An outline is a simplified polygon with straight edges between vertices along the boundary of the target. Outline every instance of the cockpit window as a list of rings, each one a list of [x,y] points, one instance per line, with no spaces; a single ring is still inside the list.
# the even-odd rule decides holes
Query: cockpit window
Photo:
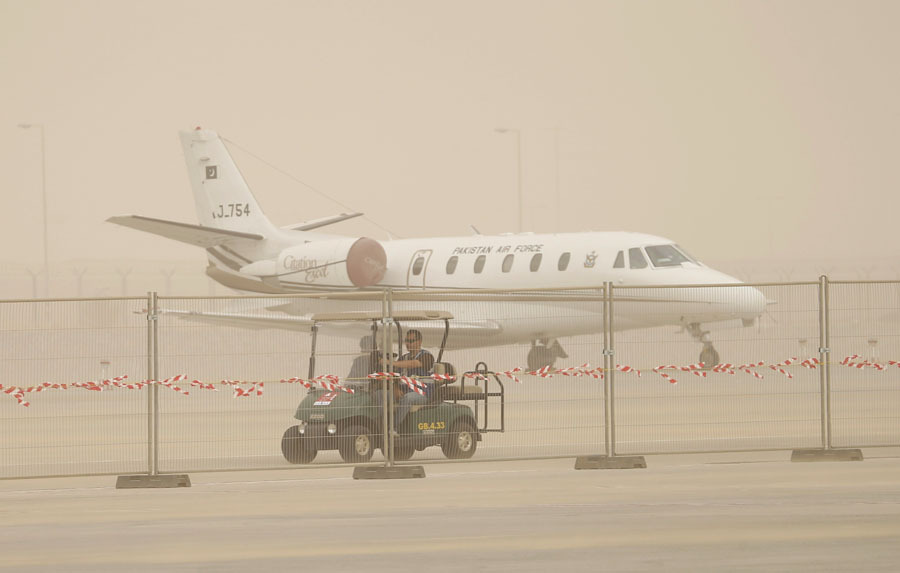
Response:
[[[679,245],[674,245],[677,250],[686,257],[687,257],[689,261],[698,264],[702,264],[698,259],[688,252],[682,247]]]
[[[619,251],[617,255],[614,263],[613,268],[624,268],[624,251]]]
[[[692,261],[672,245],[660,245],[656,246],[649,246],[644,249],[650,259],[651,263],[654,267],[666,267],[679,266],[684,262],[690,262]]]
[[[629,265],[631,269],[642,269],[647,267],[647,262],[645,258],[642,253],[640,248],[630,248],[628,252],[629,252]]]

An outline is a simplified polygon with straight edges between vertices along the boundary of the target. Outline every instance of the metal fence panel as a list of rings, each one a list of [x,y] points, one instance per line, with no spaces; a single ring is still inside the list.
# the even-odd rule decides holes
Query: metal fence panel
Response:
[[[818,333],[818,284],[757,286],[771,303],[761,321],[745,327],[739,319],[702,325],[720,355],[719,362],[733,366],[716,373],[708,368],[653,370],[661,366],[687,367],[698,363],[703,344],[677,325],[615,332],[615,362],[640,370],[642,375],[616,374],[616,404],[617,453],[639,454],[774,449],[821,446],[821,420],[819,370],[800,367],[798,362],[817,355]],[[677,323],[684,304],[665,301],[683,299],[710,300],[720,295],[723,287],[614,288],[614,329],[619,317],[640,315],[639,308],[646,308],[652,321],[668,315]],[[726,300],[736,300],[748,286],[726,289]],[[790,360],[781,370],[770,368]],[[720,294],[714,296],[709,290],[716,289]]]
[[[836,447],[895,446],[900,444],[900,385],[897,380],[900,372],[896,363],[900,356],[900,282],[869,282],[865,283],[831,283],[829,287],[831,314],[831,411],[832,445]]]
[[[281,438],[286,429],[298,423],[293,414],[308,390],[300,384],[280,381],[295,378],[307,379],[311,338],[308,323],[301,318],[311,312],[344,311],[350,309],[381,311],[381,301],[336,301],[299,297],[161,298],[159,326],[159,377],[163,379],[183,375],[187,378],[176,385],[191,396],[164,387],[160,389],[159,468],[161,472],[290,467],[281,452]],[[345,378],[350,363],[359,352],[359,332],[349,331],[321,337],[316,374],[334,374]],[[239,326],[224,315],[258,315],[275,306],[290,311],[297,319],[295,327]],[[341,461],[336,452],[321,452],[315,463],[333,463]],[[192,385],[194,379],[206,386]]]
[[[147,376],[147,341],[146,298],[136,299],[10,301],[0,301],[0,382],[3,386],[0,403],[0,478],[138,472],[147,470],[147,389],[129,390],[123,384],[145,380]],[[101,381],[126,376],[118,387]]]
[[[478,364],[492,372],[489,392],[503,387],[504,402],[442,397],[420,411],[455,401],[474,415],[483,432],[474,459],[517,459],[576,455],[706,452],[831,447],[897,446],[900,433],[900,386],[893,383],[900,358],[900,282],[830,283],[824,282],[715,287],[624,287],[588,291],[441,293],[412,291],[319,297],[255,297],[159,298],[155,352],[147,310],[154,299],[0,301],[0,430],[5,439],[0,447],[0,478],[63,475],[201,471],[290,467],[281,450],[282,434],[299,423],[293,413],[309,392],[298,380],[324,375],[373,395],[381,383],[347,380],[351,363],[361,355],[360,340],[372,326],[329,321],[316,333],[316,369],[310,373],[310,314],[360,310],[379,316],[388,309],[396,316],[418,310],[447,311],[455,317],[443,362],[451,363],[467,385],[484,385],[474,372]],[[740,297],[746,288],[758,288],[770,302],[762,319],[748,326],[735,319],[703,325],[720,356],[717,370],[696,366],[703,343],[679,325],[686,298],[702,305],[717,304],[709,297]],[[426,333],[426,348],[437,354],[440,329],[408,321],[401,328],[421,327]],[[412,454],[411,464],[446,459],[441,447],[427,447]],[[313,464],[343,463],[338,451],[318,453]],[[149,380],[156,358],[158,385],[128,389],[126,384]],[[541,355],[557,353],[551,369],[541,370]],[[282,310],[274,325],[264,309]],[[527,336],[521,331],[533,324],[544,325]],[[248,315],[262,318],[257,322],[233,321]],[[157,394],[158,417],[149,412]],[[537,351],[522,338],[538,340]],[[826,315],[830,340],[823,340]],[[383,462],[382,451],[371,462]]]
[[[458,373],[469,372],[472,377],[478,363],[484,363],[489,371],[498,373],[497,379],[491,379],[487,390],[498,389],[498,381],[504,391],[503,432],[492,431],[483,433],[475,455],[479,459],[498,459],[605,454],[605,421],[604,382],[599,369],[603,367],[603,289],[589,291],[468,293],[431,295],[394,292],[393,305],[396,310],[436,307],[449,311],[458,318],[456,326],[462,332],[451,335],[445,359],[453,364]],[[527,323],[545,323],[546,331],[534,336],[552,347],[556,331],[582,332],[559,341],[566,356],[556,357],[552,370],[545,375],[531,374],[539,365],[528,361],[533,346],[520,342]],[[445,459],[440,448],[426,448],[413,456],[413,462]],[[495,429],[501,415],[499,400],[488,401],[488,425]],[[485,405],[466,400],[464,406],[475,409]],[[468,385],[476,383],[478,378],[471,377],[461,381]],[[411,296],[423,300],[409,300]]]

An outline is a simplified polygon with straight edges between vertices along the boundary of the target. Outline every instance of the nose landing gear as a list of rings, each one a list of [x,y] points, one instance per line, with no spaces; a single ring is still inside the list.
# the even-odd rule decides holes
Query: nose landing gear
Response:
[[[703,342],[704,345],[698,360],[704,364],[703,369],[708,370],[720,363],[720,359],[719,354],[712,344],[711,342]]]
[[[720,356],[710,339],[709,335],[709,331],[702,330],[700,323],[691,323],[686,326],[687,332],[696,340],[702,343],[703,347],[699,356],[699,362],[704,363],[703,370],[708,370],[720,363]]]

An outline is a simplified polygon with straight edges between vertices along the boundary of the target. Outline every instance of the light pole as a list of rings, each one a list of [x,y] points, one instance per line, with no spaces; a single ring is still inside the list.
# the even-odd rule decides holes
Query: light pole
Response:
[[[559,141],[560,127],[553,127],[552,129],[554,136],[554,161],[555,167],[554,180],[555,188],[554,186],[556,200],[555,205],[555,224],[554,231],[559,233],[560,221],[560,188]]]
[[[33,127],[39,128],[40,132],[41,148],[42,186],[43,235],[43,253],[45,277],[44,296],[49,299],[50,270],[48,252],[48,231],[47,208],[46,181],[45,156],[45,149],[44,124],[36,124],[22,123],[17,126],[23,129],[29,129]]]
[[[523,230],[523,210],[522,177],[521,141],[521,130],[514,128],[496,128],[495,131],[500,134],[513,133],[516,137],[516,152],[517,174],[518,219],[518,231],[520,234]]]

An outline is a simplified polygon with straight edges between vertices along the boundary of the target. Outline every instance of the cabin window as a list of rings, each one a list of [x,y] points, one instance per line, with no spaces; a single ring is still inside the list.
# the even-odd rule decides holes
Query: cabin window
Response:
[[[514,254],[509,254],[504,257],[502,264],[502,272],[507,273],[511,270],[514,260]]]
[[[691,262],[688,258],[676,249],[674,245],[660,245],[656,246],[649,246],[645,248],[647,255],[650,259],[651,263],[654,267],[666,267],[679,266],[684,262]]]
[[[613,268],[624,268],[625,264],[624,263],[624,251],[619,251],[614,262]]]
[[[474,265],[474,273],[481,273],[484,267],[486,259],[486,255],[479,255],[476,259]]]
[[[420,256],[421,257],[416,258],[413,264],[412,274],[417,275],[421,274],[425,263],[425,258]]]
[[[558,270],[563,271],[567,269],[571,256],[571,252],[564,252],[560,257],[558,263]]]
[[[647,267],[647,262],[640,248],[632,248],[628,250],[629,256],[629,265],[631,269],[642,269]]]
[[[536,253],[532,258],[530,262],[530,271],[535,272],[539,270],[541,264],[542,258],[542,253]]]
[[[452,274],[455,272],[458,262],[458,256],[453,256],[447,261],[446,268],[446,274]]]

